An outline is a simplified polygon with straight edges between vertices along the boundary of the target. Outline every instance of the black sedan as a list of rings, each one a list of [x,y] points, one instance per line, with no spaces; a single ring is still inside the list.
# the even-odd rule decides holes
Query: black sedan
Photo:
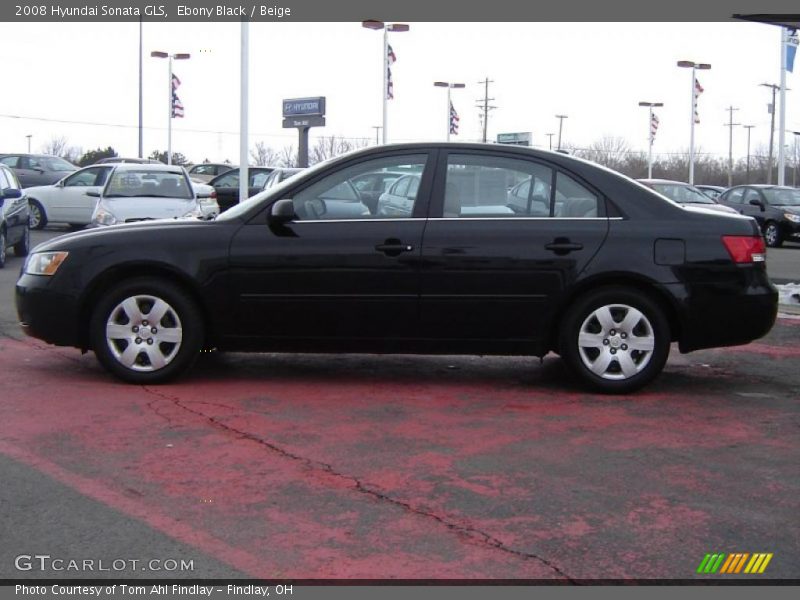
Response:
[[[754,217],[761,227],[767,246],[774,247],[780,247],[785,240],[800,241],[800,189],[784,186],[758,184],[760,185],[744,185],[731,188],[720,196],[718,202],[746,215]]]
[[[239,190],[240,178],[240,168],[235,168],[213,178],[208,184],[214,188],[216,192],[216,198],[221,212],[225,211],[239,202],[240,188]],[[262,191],[267,180],[270,174],[274,171],[274,167],[248,167],[248,197],[252,196]]]
[[[372,147],[320,164],[226,211],[215,222],[168,221],[116,226],[62,236],[35,247],[15,288],[19,316],[25,332],[51,343],[93,350],[103,366],[122,379],[139,384],[165,381],[189,369],[201,350],[485,354],[542,356],[551,351],[559,353],[581,381],[606,392],[627,392],[643,386],[662,371],[673,340],[681,351],[746,343],[768,333],[777,315],[777,292],[766,277],[764,243],[754,219],[681,207],[620,174],[570,156],[525,148],[475,144],[409,144]],[[369,173],[420,173],[414,197],[390,216],[372,214],[353,183]],[[526,181],[530,197],[525,211],[517,186]],[[533,203],[533,193],[545,196],[546,215]]]

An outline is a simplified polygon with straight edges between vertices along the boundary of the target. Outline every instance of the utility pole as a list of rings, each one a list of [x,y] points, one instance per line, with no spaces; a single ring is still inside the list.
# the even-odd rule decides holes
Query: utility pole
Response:
[[[487,142],[488,118],[489,112],[497,107],[489,105],[489,102],[495,100],[494,98],[489,98],[489,84],[495,82],[487,77],[485,80],[477,82],[484,85],[484,96],[482,102],[477,105],[482,111],[482,122],[483,128],[482,139],[483,143]]]
[[[376,145],[380,145],[380,133],[382,129],[382,126],[372,126],[372,128],[376,130]]]
[[[557,150],[561,150],[562,133],[563,125],[563,120],[569,117],[566,115],[555,115],[559,120],[559,128],[558,135]]]
[[[746,170],[746,179],[745,183],[748,184],[750,183],[750,149],[751,129],[754,128],[754,125],[743,125],[743,127],[747,129],[747,147]]]
[[[775,102],[776,92],[780,89],[780,85],[763,83],[760,86],[769,87],[772,91],[772,102],[770,105],[771,120],[769,148],[767,176],[766,183],[771,185],[772,173],[773,149],[774,141],[775,117]]]
[[[556,133],[547,133],[546,135],[548,136],[549,140],[549,149],[552,150],[552,139],[555,134]]]
[[[740,110],[731,106],[727,110],[729,113],[729,123],[724,126],[729,126],[729,150],[728,173],[728,187],[733,187],[733,166],[732,143],[732,135],[733,127],[741,124],[737,123],[733,123],[733,112]]]

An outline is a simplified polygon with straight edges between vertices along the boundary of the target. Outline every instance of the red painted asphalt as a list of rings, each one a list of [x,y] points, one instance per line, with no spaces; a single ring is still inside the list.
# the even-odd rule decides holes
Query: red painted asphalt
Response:
[[[781,320],[771,337],[749,346],[673,356],[664,375],[646,391],[629,397],[595,396],[573,386],[559,361],[510,358],[247,355],[205,356],[190,376],[174,384],[144,388],[115,382],[97,366],[94,357],[29,341],[0,340],[0,451],[253,577],[264,578],[506,578],[691,577],[705,552],[775,552],[767,577],[800,576],[798,511],[800,460],[796,321]]]

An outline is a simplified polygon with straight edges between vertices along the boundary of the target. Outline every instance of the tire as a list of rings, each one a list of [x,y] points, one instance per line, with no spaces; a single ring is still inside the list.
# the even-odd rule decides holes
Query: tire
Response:
[[[768,221],[764,227],[764,237],[765,243],[768,247],[775,248],[780,247],[784,241],[779,227],[777,223],[773,221]]]
[[[28,255],[30,250],[30,229],[26,226],[24,230],[23,236],[14,246],[14,252],[16,256],[20,257],[24,257]]]
[[[41,230],[47,225],[48,219],[45,211],[40,202],[34,199],[29,199],[29,225],[31,229]]]
[[[6,260],[7,253],[6,246],[7,241],[6,232],[3,227],[0,231],[0,268],[4,268]]]
[[[102,365],[121,380],[137,384],[154,384],[167,381],[186,371],[192,366],[204,344],[204,322],[202,314],[194,300],[178,286],[158,278],[141,277],[121,282],[107,291],[99,300],[90,318],[90,337],[95,354]],[[147,318],[157,304],[162,315],[155,325]]]
[[[640,291],[624,287],[604,287],[589,292],[574,302],[561,321],[560,350],[569,367],[588,386],[604,393],[627,393],[640,388],[650,382],[662,371],[668,357],[671,341],[669,326],[663,311],[658,304]]]

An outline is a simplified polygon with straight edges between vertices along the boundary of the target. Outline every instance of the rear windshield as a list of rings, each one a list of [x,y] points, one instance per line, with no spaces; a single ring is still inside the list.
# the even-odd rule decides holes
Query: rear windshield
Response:
[[[105,198],[124,197],[142,197],[191,199],[193,194],[182,171],[152,171],[144,168],[140,170],[115,170],[108,182],[105,191]]]

